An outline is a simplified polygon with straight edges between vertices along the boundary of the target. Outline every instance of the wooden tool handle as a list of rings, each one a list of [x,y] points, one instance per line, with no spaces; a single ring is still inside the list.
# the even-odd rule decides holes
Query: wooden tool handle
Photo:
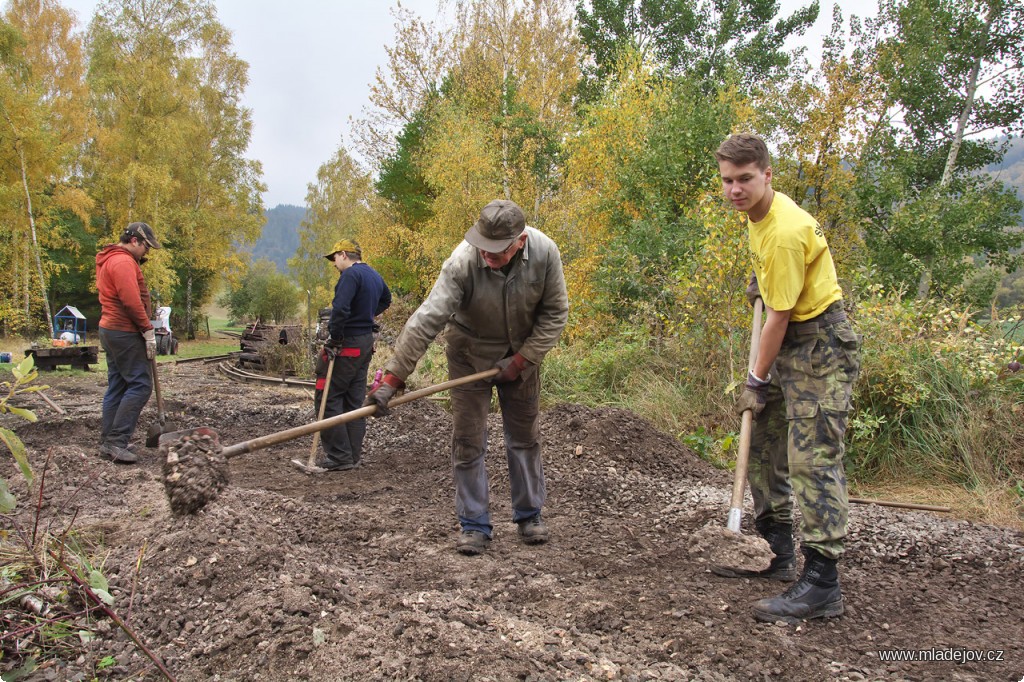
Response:
[[[849,497],[849,502],[857,504],[874,505],[916,510],[920,510],[951,513],[951,508],[947,506],[928,505],[922,504],[893,501],[888,500],[870,499],[853,497]]]
[[[331,356],[319,407],[317,421],[323,421],[328,396],[330,389],[335,363],[336,355],[332,354]],[[314,435],[311,448],[307,462],[307,467],[313,467],[319,442],[320,433],[318,430]]]
[[[153,379],[154,388],[157,400],[158,416],[159,423],[163,426],[165,422],[165,413],[164,406],[158,373],[157,360],[154,358],[150,360]]]
[[[222,453],[225,459],[275,445],[357,419],[375,414],[377,410],[377,405],[370,405],[322,420],[233,445],[223,448]],[[389,403],[389,409],[448,389],[491,378],[498,374],[498,369],[488,370],[445,382],[407,393],[393,399]]]
[[[743,495],[746,481],[753,422],[753,413],[748,409],[742,415],[741,425],[728,522],[727,526],[730,531],[739,532],[742,512]],[[751,333],[751,343],[748,361],[748,370],[752,371],[756,363],[760,339],[763,308],[763,301],[759,296],[754,303]]]

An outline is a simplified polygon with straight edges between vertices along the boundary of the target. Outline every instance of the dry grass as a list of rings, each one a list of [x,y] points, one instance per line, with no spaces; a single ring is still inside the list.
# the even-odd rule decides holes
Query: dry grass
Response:
[[[18,336],[9,336],[7,337],[0,337],[0,351],[10,353],[13,363],[20,362],[25,356],[25,350],[30,348],[33,341],[41,345],[50,343],[45,337],[29,338]],[[98,337],[95,336],[95,332],[89,332],[87,338],[88,344],[98,343]]]
[[[961,486],[929,480],[925,481],[907,481],[851,486],[850,496],[946,507],[951,509],[949,515],[958,518],[1005,527],[1013,528],[1024,531],[1024,501],[1006,486],[988,486],[967,490]]]

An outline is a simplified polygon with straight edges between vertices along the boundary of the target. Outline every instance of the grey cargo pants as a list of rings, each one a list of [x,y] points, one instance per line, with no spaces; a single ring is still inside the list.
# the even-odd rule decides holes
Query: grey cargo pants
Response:
[[[451,390],[453,421],[452,454],[457,515],[463,530],[478,530],[490,537],[493,529],[489,513],[488,477],[485,460],[487,448],[487,419],[493,387],[497,388],[503,421],[505,446],[510,478],[511,498],[514,522],[530,518],[540,513],[546,494],[539,436],[539,371],[535,369],[527,376],[508,383],[493,385],[486,381],[480,381]],[[448,352],[449,377],[455,379],[473,374],[476,370],[466,362],[466,358]]]

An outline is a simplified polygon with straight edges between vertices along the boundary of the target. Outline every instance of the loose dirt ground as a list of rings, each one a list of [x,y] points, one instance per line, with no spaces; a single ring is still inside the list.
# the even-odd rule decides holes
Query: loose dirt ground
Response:
[[[796,627],[755,623],[749,604],[783,589],[779,583],[716,578],[690,549],[690,536],[706,525],[726,523],[730,475],[711,468],[674,440],[629,411],[561,405],[544,412],[542,423],[551,543],[530,547],[519,542],[511,517],[499,415],[492,415],[489,458],[495,538],[486,554],[470,559],[454,552],[455,523],[448,448],[451,420],[441,403],[424,400],[395,409],[390,417],[370,423],[363,468],[311,478],[287,464],[308,457],[309,437],[231,460],[231,483],[221,496],[195,516],[173,516],[165,498],[158,452],[150,449],[135,467],[101,461],[95,450],[105,376],[70,377],[61,372],[45,375],[53,399],[68,410],[63,418],[39,403],[37,424],[5,420],[25,441],[37,472],[45,471],[41,528],[73,524],[81,538],[103,543],[103,566],[120,614],[180,680],[1013,680],[1024,677],[1024,538],[1020,532],[914,511],[853,506],[847,555],[839,565],[848,607],[845,617]],[[302,389],[232,383],[201,363],[161,367],[172,420],[183,426],[214,426],[225,446],[307,422],[313,399]],[[101,617],[94,626],[100,635],[77,660],[51,661],[28,679],[93,679],[95,660],[112,653],[118,662],[97,674],[102,679],[159,679],[159,673],[120,630]],[[1000,661],[882,662],[880,651],[925,650],[939,658],[985,655]],[[32,527],[35,507],[16,483],[22,512],[3,524]],[[153,400],[141,418],[139,438],[156,418]],[[1,473],[12,482],[21,480],[5,456]],[[0,673],[17,662],[6,650]]]

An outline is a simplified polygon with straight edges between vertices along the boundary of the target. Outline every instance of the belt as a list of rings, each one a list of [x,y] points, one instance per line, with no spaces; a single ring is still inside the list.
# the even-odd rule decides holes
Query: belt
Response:
[[[829,305],[823,312],[813,318],[797,322],[790,322],[786,331],[792,330],[794,333],[836,324],[840,322],[844,322],[848,319],[841,299]]]

